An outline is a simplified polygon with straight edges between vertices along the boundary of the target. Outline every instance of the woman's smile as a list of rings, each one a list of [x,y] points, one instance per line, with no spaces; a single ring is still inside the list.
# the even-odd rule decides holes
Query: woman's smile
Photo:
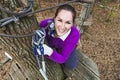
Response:
[[[55,26],[56,32],[58,36],[61,36],[68,32],[71,28],[73,24],[73,17],[71,16],[73,16],[71,12],[70,11],[62,10],[58,13],[58,14],[54,20],[55,22]],[[68,15],[63,14],[65,13]]]

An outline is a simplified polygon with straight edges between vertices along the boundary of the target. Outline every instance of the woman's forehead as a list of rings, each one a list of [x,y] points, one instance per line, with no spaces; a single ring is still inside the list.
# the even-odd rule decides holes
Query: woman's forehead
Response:
[[[63,20],[68,21],[73,21],[73,15],[71,11],[66,10],[63,10],[59,11],[58,15],[56,17]]]

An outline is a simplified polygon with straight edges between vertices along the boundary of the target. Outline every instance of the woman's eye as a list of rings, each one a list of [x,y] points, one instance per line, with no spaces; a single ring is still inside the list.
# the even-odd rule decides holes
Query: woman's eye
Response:
[[[57,20],[60,22],[62,22],[62,20]]]
[[[66,22],[68,24],[72,24],[70,22]]]

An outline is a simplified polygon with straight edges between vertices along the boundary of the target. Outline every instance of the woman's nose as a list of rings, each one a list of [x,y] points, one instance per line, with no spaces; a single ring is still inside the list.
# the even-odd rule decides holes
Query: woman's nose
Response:
[[[63,29],[65,27],[65,23],[62,23],[61,28]]]

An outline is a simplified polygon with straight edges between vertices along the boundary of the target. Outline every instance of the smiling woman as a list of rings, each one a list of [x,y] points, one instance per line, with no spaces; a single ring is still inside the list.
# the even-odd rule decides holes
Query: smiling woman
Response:
[[[73,24],[73,20],[72,13],[66,10],[61,10],[58,14],[58,16],[54,18],[55,23],[55,27],[56,33],[58,36],[61,36],[68,32],[71,28]],[[65,13],[68,15],[63,14]]]
[[[70,69],[74,69],[76,67],[77,63],[76,52],[76,48],[78,41],[80,37],[80,33],[79,32],[74,24],[74,19],[75,21],[76,14],[75,9],[70,5],[67,4],[60,6],[56,11],[55,15],[53,19],[47,19],[40,22],[40,27],[47,28],[46,31],[46,40],[48,44],[49,45],[43,44],[44,50],[44,54],[47,55],[47,58],[53,61],[63,65],[68,68]],[[53,29],[50,29],[51,28]]]

